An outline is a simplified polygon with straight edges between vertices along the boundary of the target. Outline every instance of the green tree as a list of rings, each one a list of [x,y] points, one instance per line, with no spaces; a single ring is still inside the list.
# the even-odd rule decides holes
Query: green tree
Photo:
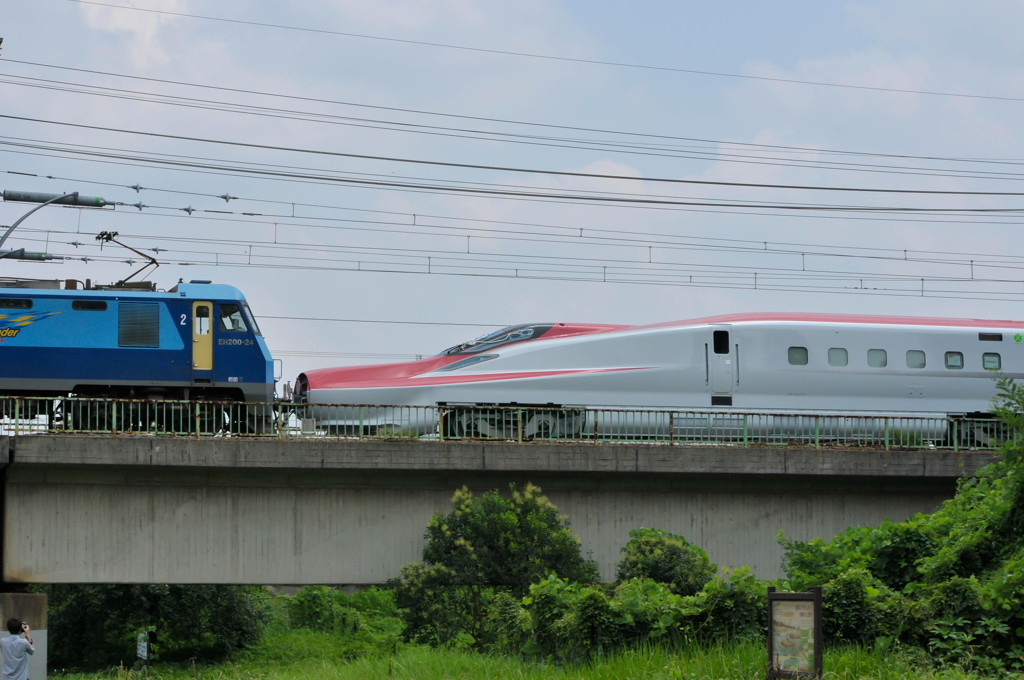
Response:
[[[581,556],[580,543],[554,505],[531,483],[521,490],[512,484],[508,496],[489,490],[477,498],[465,487],[455,492],[450,513],[433,515],[426,530],[422,564],[405,566],[399,580],[395,582],[397,602],[404,609],[409,638],[437,644],[466,644],[481,648],[493,642],[496,633],[487,629],[487,606],[502,592],[521,597],[527,593],[531,584],[543,580],[552,573],[574,582],[593,583],[598,575],[596,563]]]
[[[48,595],[48,660],[52,668],[96,670],[124,663],[130,665],[136,659],[136,637],[140,630],[153,626],[158,636],[157,648],[160,660],[189,659],[218,659],[257,640],[266,617],[265,589],[245,586],[181,585],[81,585],[61,584],[38,589]]]
[[[622,549],[624,555],[617,567],[617,582],[622,582],[635,578],[648,578],[668,586],[671,591],[678,595],[695,595],[716,574],[717,566],[711,563],[706,553],[697,546],[688,543],[684,537],[672,534],[664,530],[641,528],[629,531],[630,539]]]
[[[971,666],[985,673],[1024,672],[1024,388],[1000,376],[992,409],[1000,419],[985,430],[1004,440],[1001,459],[983,469],[974,477],[960,480],[956,495],[931,515],[917,515],[902,523],[887,522],[877,527],[851,529],[827,542],[818,539],[805,543],[781,540],[786,553],[787,573],[794,587],[801,590],[817,583],[824,586],[826,636],[869,643],[880,637],[923,646],[938,660]]]

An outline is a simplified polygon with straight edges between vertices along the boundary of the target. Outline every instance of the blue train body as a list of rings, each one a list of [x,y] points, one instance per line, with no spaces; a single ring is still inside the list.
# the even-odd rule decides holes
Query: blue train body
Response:
[[[268,348],[241,292],[232,286],[202,282],[180,283],[169,291],[158,291],[148,285],[79,288],[75,283],[7,281],[0,286],[0,395],[68,396],[223,401],[273,401],[275,392],[273,364]]]

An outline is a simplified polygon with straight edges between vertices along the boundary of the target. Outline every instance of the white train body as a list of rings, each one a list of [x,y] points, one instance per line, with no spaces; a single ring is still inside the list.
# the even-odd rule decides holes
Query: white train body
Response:
[[[927,416],[974,415],[988,412],[996,392],[995,373],[1018,379],[1024,374],[1024,322],[959,319],[815,314],[744,314],[642,326],[544,324],[510,327],[424,360],[398,364],[312,370],[298,376],[297,397],[311,406],[313,418],[328,426],[395,424],[422,432],[436,428],[436,422],[399,423],[387,409],[343,409],[333,405],[548,405],[559,408],[639,409],[740,412],[918,415]]]

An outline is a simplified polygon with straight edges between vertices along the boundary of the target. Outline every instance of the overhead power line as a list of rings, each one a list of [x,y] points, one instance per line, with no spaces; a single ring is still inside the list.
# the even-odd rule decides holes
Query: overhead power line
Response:
[[[28,61],[0,58],[4,62],[56,70],[113,77],[151,83],[165,84],[192,88],[305,102],[452,119],[456,119],[576,132],[583,132],[653,140],[661,142],[682,142],[690,144],[707,144],[730,149],[752,149],[764,151],[881,158],[885,159],[954,162],[975,164],[1024,165],[1024,161],[1014,159],[972,158],[875,152],[748,142],[589,127],[451,113],[321,98],[190,82],[87,69]]]
[[[127,188],[137,191],[153,191],[254,202],[292,207],[292,213],[253,212],[245,210],[205,209],[187,210],[189,217],[177,213],[187,212],[182,208],[138,205],[143,208],[172,212],[155,216],[162,218],[175,217],[193,220],[192,213],[206,215],[203,219],[215,222],[245,223],[266,226],[272,222],[275,228],[274,245],[289,245],[277,240],[276,229],[292,227],[409,235],[444,238],[452,237],[580,245],[721,251],[777,254],[903,262],[979,265],[1023,261],[1024,256],[963,251],[945,251],[868,246],[846,246],[831,244],[696,236],[628,229],[472,218],[458,216],[386,211],[335,205],[314,204],[201,193],[72,178],[46,176],[44,178]],[[333,210],[379,216],[374,218],[332,217],[294,214],[295,207]],[[251,246],[272,244],[250,239],[231,239],[224,241]],[[41,177],[34,173],[6,171],[13,175]]]
[[[295,153],[329,157],[379,161],[461,169],[482,170],[540,175],[635,182],[644,182],[687,185],[747,188],[919,195],[993,196],[1024,196],[1024,192],[961,191],[835,186],[778,184],[631,176],[541,169],[395,157],[253,143],[129,129],[50,120],[38,118],[0,114],[0,119],[4,119],[113,133],[244,148]],[[874,210],[880,208],[856,208]],[[556,194],[555,198],[566,198]]]
[[[843,160],[827,160],[818,156],[846,158],[860,156],[910,159],[894,155],[812,150],[805,148],[718,142],[716,148],[704,148],[672,144],[529,134],[375,119],[178,96],[21,76],[7,75],[0,83],[85,95],[229,113],[363,128],[420,135],[439,136],[478,141],[656,157],[865,173],[970,179],[1018,180],[1024,178],[1024,173],[1002,171],[854,162]],[[917,159],[947,163],[1022,166],[1021,161],[917,157]],[[617,135],[635,133],[611,133]]]
[[[702,70],[667,66],[561,56],[520,51],[495,49],[428,41],[424,41],[283,24],[128,6],[94,0],[67,0],[80,4],[106,7],[113,9],[248,26],[386,42],[532,59],[622,68],[726,78],[878,92],[1014,102],[1022,102],[1024,98],[1018,97],[888,87],[741,74],[720,71]]]

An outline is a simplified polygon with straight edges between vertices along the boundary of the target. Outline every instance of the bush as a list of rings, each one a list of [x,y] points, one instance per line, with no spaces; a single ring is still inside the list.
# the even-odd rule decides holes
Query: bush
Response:
[[[615,590],[614,605],[622,622],[621,633],[624,643],[639,644],[650,642],[676,644],[692,636],[694,618],[702,612],[699,604],[695,604],[695,598],[688,598],[675,594],[666,586],[650,579],[636,578],[619,584]]]
[[[693,595],[700,591],[717,571],[716,565],[712,564],[703,550],[687,542],[684,537],[661,530],[640,528],[629,531],[630,539],[621,551],[625,554],[617,566],[617,581],[621,582],[636,578],[648,578],[668,586],[671,591],[678,595]]]
[[[855,568],[847,570],[826,583],[822,588],[823,632],[825,640],[831,643],[848,642],[873,643],[876,638],[889,636],[898,637],[903,629],[903,618],[907,605],[906,601],[864,569]]]
[[[168,661],[188,659],[217,660],[256,641],[266,620],[265,589],[245,586],[175,585],[52,585],[38,589],[49,596],[49,638],[48,661],[53,668],[95,670],[122,664],[132,665],[136,658],[136,639],[139,631],[152,628],[158,635],[155,651],[161,660]]]
[[[873,643],[875,638],[893,639],[924,646],[934,658],[988,673],[1021,672],[1024,668],[1024,550],[1024,388],[1000,377],[994,409],[1011,437],[1002,448],[1002,459],[958,483],[957,494],[932,515],[918,515],[903,523],[886,522],[876,528],[850,529],[829,541],[792,542],[779,537],[786,552],[785,567],[795,589],[823,583],[826,639]]]
[[[620,635],[621,621],[609,599],[600,588],[571,582],[553,576],[530,587],[530,595],[523,600],[530,617],[531,643],[527,648],[534,653],[565,662],[583,662],[594,656],[601,656],[621,645]]]
[[[492,604],[506,597],[523,597],[531,585],[554,573],[573,581],[592,583],[597,577],[596,563],[581,556],[579,541],[538,487],[528,484],[522,492],[512,485],[508,497],[489,490],[476,499],[465,486],[453,495],[451,513],[434,515],[428,524],[422,563],[403,567],[400,578],[390,582],[406,621],[406,638],[435,645],[486,647],[498,644],[497,635],[488,622],[488,611]]]
[[[296,595],[285,599],[285,606],[291,626],[327,632],[352,633],[368,626],[372,628],[390,628],[398,620],[400,613],[395,600],[395,594],[390,590],[373,587],[361,590],[352,595],[327,586],[318,585],[302,587]]]
[[[767,633],[767,583],[757,579],[747,566],[736,569],[726,569],[723,574],[708,582],[700,593],[692,598],[692,604],[699,610],[693,632],[703,641],[735,640],[751,637],[765,638]]]

